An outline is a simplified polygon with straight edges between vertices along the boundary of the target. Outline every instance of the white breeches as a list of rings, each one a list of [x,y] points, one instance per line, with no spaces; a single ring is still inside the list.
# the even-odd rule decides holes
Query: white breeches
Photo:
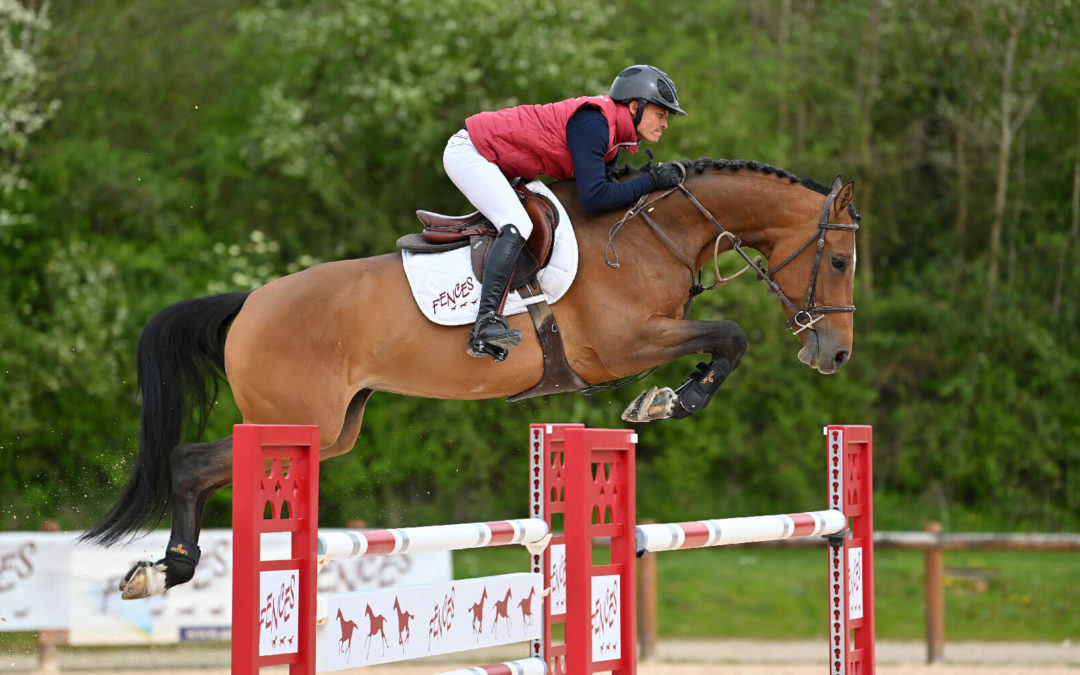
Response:
[[[532,224],[525,210],[507,179],[499,168],[480,154],[469,138],[467,131],[461,130],[450,137],[444,151],[443,160],[445,170],[453,182],[469,201],[499,229],[508,224],[513,224],[524,238],[528,238],[532,229]]]

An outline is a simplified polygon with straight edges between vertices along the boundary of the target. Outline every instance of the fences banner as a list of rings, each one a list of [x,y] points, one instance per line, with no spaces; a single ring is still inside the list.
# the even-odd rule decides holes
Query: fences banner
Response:
[[[62,630],[68,628],[68,590],[66,581],[69,575],[69,558],[75,535],[70,533],[15,532],[11,533],[0,533],[0,631]]]
[[[121,600],[118,586],[122,577],[136,561],[160,559],[170,536],[166,530],[155,531],[129,544],[108,549],[75,543],[79,533],[0,533],[0,631],[68,630],[70,644],[140,644],[191,641],[229,640],[231,629],[232,542],[230,530],[205,530],[200,538],[201,560],[193,580],[156,598],[130,601]],[[368,590],[393,586],[443,582],[452,579],[450,552],[431,553],[330,562],[319,574],[320,593]],[[276,534],[263,537],[264,558],[288,557],[288,534]]]

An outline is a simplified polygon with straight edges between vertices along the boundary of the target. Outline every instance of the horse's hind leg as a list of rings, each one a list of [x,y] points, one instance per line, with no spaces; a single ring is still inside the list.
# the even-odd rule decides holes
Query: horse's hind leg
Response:
[[[124,600],[151,597],[190,580],[194,574],[200,555],[198,544],[205,505],[211,495],[230,484],[232,480],[232,436],[218,441],[182,444],[174,448],[170,456],[170,467],[172,479],[171,502],[172,524],[171,534],[165,557],[154,563],[146,561],[137,563],[128,573],[120,586]],[[334,443],[320,450],[320,460],[343,454],[352,448],[361,430],[364,406],[372,392],[365,389],[355,395],[348,406],[342,426]]]
[[[174,586],[187,582],[192,578],[200,556],[198,541],[206,502],[213,493],[230,484],[232,467],[232,436],[217,441],[182,444],[175,447],[170,456],[172,529],[169,543],[164,558],[155,563],[139,562],[129,571],[120,587],[124,599],[152,597]]]

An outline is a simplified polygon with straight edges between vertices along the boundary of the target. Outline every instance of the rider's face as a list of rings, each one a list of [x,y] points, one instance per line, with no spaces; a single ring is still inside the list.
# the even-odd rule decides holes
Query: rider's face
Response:
[[[654,143],[659,141],[663,132],[668,126],[668,116],[669,112],[665,109],[650,103],[646,103],[643,115],[636,128],[639,138]],[[631,101],[629,105],[631,114],[636,115],[639,102]]]

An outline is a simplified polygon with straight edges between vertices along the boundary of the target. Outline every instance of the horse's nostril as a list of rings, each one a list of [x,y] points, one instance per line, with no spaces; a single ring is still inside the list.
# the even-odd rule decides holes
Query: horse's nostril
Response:
[[[842,350],[836,353],[835,359],[836,367],[839,368],[845,364],[849,357],[849,352],[845,350]]]

